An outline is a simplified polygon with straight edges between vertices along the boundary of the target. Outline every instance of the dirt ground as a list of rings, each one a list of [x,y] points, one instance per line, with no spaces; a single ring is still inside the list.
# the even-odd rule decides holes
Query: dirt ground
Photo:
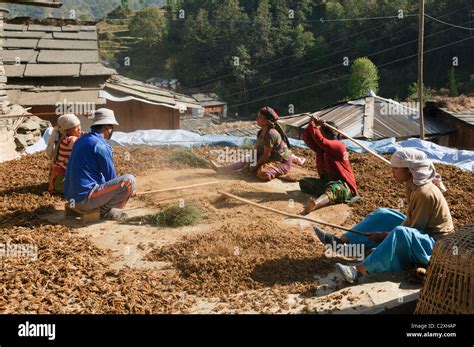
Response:
[[[276,180],[268,183],[260,182],[250,174],[218,175],[198,162],[174,160],[177,148],[127,148],[115,147],[115,157],[118,174],[131,173],[137,176],[140,191],[145,191],[219,180],[220,184],[183,191],[147,195],[132,200],[126,208],[127,215],[133,217],[155,212],[167,204],[181,202],[198,204],[205,212],[205,219],[197,226],[177,228],[160,228],[135,222],[104,222],[83,227],[77,221],[63,218],[64,200],[46,193],[48,162],[43,153],[0,164],[0,243],[38,244],[38,259],[16,258],[0,258],[0,312],[5,313],[233,313],[256,312],[270,313],[339,311],[348,305],[374,303],[374,294],[369,299],[365,292],[375,289],[369,281],[364,290],[345,287],[333,273],[335,260],[324,255],[324,248],[316,242],[310,223],[288,219],[218,196],[216,188],[228,191],[247,199],[291,213],[300,213],[307,196],[299,191],[297,182]],[[352,225],[376,207],[391,207],[403,210],[404,194],[402,186],[393,183],[389,169],[378,160],[366,155],[351,154],[351,160],[363,199],[350,205],[337,205],[312,213],[313,217],[337,224]],[[437,165],[438,171],[443,175],[448,191],[446,195],[456,226],[472,223],[472,174],[444,165]],[[304,169],[294,169],[292,179],[314,173],[315,166],[313,153],[296,149],[296,154],[308,158]],[[194,150],[205,158],[213,156],[208,147]],[[400,290],[391,285],[387,290]]]

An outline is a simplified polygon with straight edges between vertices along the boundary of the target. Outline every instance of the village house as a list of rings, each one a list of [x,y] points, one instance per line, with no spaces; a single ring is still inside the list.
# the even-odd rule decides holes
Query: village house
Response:
[[[117,130],[126,132],[151,129],[179,129],[181,115],[198,113],[203,109],[195,99],[169,90],[120,76],[115,70],[104,65],[100,60],[97,26],[92,22],[79,22],[74,20],[52,19],[13,18],[5,21],[2,34],[3,40],[3,56],[6,81],[4,89],[10,102],[30,108],[30,112],[39,116],[55,125],[58,116],[64,113],[75,113],[79,115],[85,129],[91,124],[87,116],[92,110],[104,107],[114,110],[120,125]]]
[[[450,133],[447,140],[444,145],[454,148],[470,150],[474,150],[474,109],[472,106],[467,108],[461,107],[454,107],[453,109],[435,101],[429,101],[426,106],[427,113],[430,117],[448,122],[455,130],[454,132]]]

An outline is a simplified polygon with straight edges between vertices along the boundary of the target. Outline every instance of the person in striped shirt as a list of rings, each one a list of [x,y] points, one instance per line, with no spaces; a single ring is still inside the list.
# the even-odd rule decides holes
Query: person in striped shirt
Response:
[[[75,142],[82,136],[81,125],[79,118],[73,114],[67,114],[59,117],[57,125],[53,130],[48,143],[47,152],[48,155],[51,160],[51,167],[48,187],[48,191],[52,194],[55,193],[59,193],[63,194],[64,190],[64,184],[67,166]]]

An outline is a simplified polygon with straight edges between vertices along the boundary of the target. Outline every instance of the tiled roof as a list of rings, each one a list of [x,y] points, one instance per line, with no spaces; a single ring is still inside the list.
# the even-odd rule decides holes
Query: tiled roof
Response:
[[[87,25],[59,23],[48,24],[37,24],[33,21],[26,20],[21,24],[5,23],[3,33],[1,33],[3,40],[3,56],[7,78],[51,77],[109,76],[117,73],[115,70],[106,67],[100,63],[97,30],[96,25]]]
[[[183,104],[187,108],[192,108],[203,109],[196,100],[190,96],[178,93],[172,91],[119,75],[114,75],[105,83],[105,90],[111,94],[118,97],[125,96],[129,96],[153,103],[164,103],[173,106],[179,106],[179,104]]]

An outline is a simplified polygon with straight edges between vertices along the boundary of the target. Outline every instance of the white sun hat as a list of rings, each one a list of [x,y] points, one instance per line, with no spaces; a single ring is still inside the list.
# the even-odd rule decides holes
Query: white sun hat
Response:
[[[119,124],[116,120],[114,113],[114,111],[109,109],[103,108],[102,108],[95,111],[94,114],[93,122],[92,126],[99,125],[119,125]]]
[[[57,122],[57,126],[60,133],[63,134],[69,129],[73,128],[81,124],[81,123],[79,119],[76,115],[72,114],[66,114],[59,117]]]

